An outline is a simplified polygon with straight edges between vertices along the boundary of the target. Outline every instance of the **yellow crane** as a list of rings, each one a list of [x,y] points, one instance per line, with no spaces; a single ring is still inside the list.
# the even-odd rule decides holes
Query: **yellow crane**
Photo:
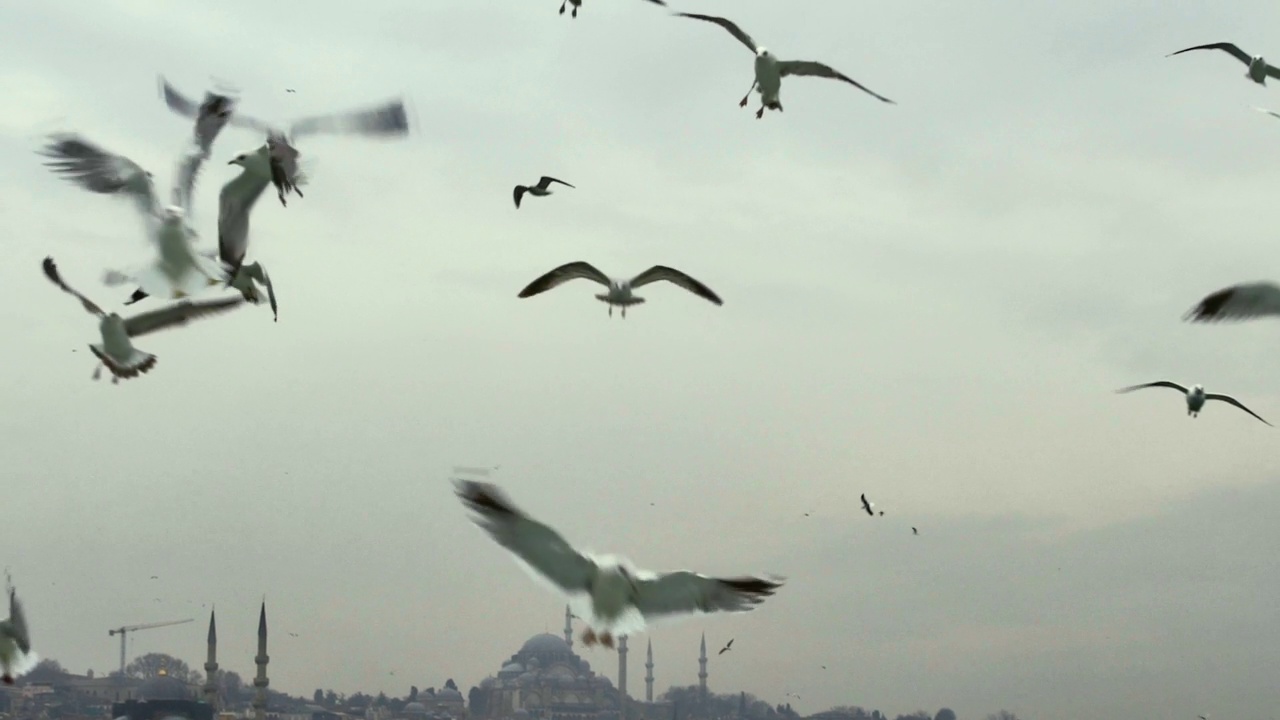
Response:
[[[119,634],[121,638],[120,645],[120,665],[119,670],[121,681],[124,677],[126,662],[126,637],[128,633],[143,630],[182,624],[193,622],[195,619],[190,619],[154,623],[125,626],[109,630],[109,637]]]

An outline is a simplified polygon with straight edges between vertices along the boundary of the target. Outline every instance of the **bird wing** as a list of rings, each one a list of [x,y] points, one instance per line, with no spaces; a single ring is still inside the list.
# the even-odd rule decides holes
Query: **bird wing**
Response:
[[[746,46],[754,53],[758,52],[758,47],[754,40],[745,32],[739,27],[731,21],[722,17],[691,13],[674,13],[678,16],[692,18],[714,23],[724,28],[732,35]]]
[[[209,156],[208,152],[203,150],[193,142],[190,147],[181,156],[175,176],[175,182],[171,195],[172,203],[185,209],[189,218],[192,208],[192,196],[197,178],[200,170]]]
[[[106,314],[102,309],[78,291],[66,284],[57,269],[55,261],[51,257],[47,257],[43,260],[42,267],[44,273],[47,278],[65,292],[77,298],[85,309],[92,314],[102,317]]]
[[[10,605],[8,625],[6,634],[12,639],[21,651],[25,654],[31,652],[31,645],[27,625],[21,603],[17,600],[15,591],[10,588]]]
[[[288,135],[295,140],[303,136],[322,133],[335,134],[352,134],[368,136],[382,136],[407,135],[409,131],[408,115],[402,99],[396,99],[371,108],[303,118],[291,123]],[[263,129],[269,129],[264,123],[254,121]]]
[[[850,84],[886,103],[895,104],[895,102],[871,90],[863,85],[825,64],[813,61],[801,61],[791,60],[778,63],[780,74],[783,78],[789,75],[821,77],[840,80]]]
[[[1265,424],[1271,426],[1271,424],[1260,416],[1255,413],[1233,397],[1224,394],[1206,393],[1205,400],[1219,400],[1230,404],[1246,412]]]
[[[1184,394],[1188,392],[1187,388],[1171,381],[1156,381],[1153,382],[1125,387],[1117,390],[1116,393],[1127,393],[1139,389],[1154,387],[1166,387],[1178,390]]]
[[[649,2],[660,5],[665,6],[667,6],[667,3],[663,0],[649,0]]]
[[[576,261],[558,267],[537,278],[520,291],[517,297],[524,298],[531,297],[556,287],[571,280],[580,278],[592,280],[607,287],[611,286],[609,278],[596,268],[585,261]]]
[[[647,284],[659,281],[668,281],[681,287],[717,305],[723,305],[722,299],[708,287],[699,281],[684,273],[669,267],[660,265],[655,265],[633,278],[630,282],[631,288],[637,288]]]
[[[198,103],[184,95],[171,85],[167,81],[163,76],[158,76],[162,99],[171,110],[178,114],[195,120],[199,114],[200,107]]]
[[[1280,113],[1270,110],[1263,108],[1255,107],[1254,109],[1260,112],[1270,115],[1274,117],[1280,118]]]
[[[219,258],[227,267],[232,277],[242,263],[247,250],[249,227],[249,214],[257,200],[271,183],[269,178],[243,168],[241,174],[224,184],[219,195],[218,238],[219,244]]]
[[[1252,319],[1268,315],[1280,315],[1280,287],[1270,282],[1258,282],[1235,285],[1208,295],[1186,314],[1183,319],[1192,322],[1208,322]]]
[[[1231,42],[1220,42],[1190,47],[1171,53],[1168,57],[1194,50],[1207,49],[1212,49],[1223,50],[1247,65],[1251,63],[1251,57]]]
[[[60,133],[51,136],[49,143],[39,153],[51,160],[44,162],[52,171],[90,191],[101,194],[128,195],[133,199],[140,213],[148,220],[157,219],[159,214],[159,202],[150,173],[128,158],[112,153],[76,134]]]
[[[552,528],[533,519],[518,509],[496,485],[467,480],[455,480],[456,492],[466,507],[479,515],[473,520],[496,541],[566,593],[590,593],[592,581],[597,571],[597,564],[572,547]]]
[[[523,196],[527,191],[527,186],[517,185],[514,189],[513,194],[515,205],[517,209],[520,207],[520,203]]]
[[[709,613],[718,611],[737,612],[748,611],[774,593],[783,583],[752,577],[714,578],[688,571],[677,571],[648,577],[641,577],[635,582],[636,589],[635,606],[645,616],[692,613]]]
[[[237,296],[202,302],[185,300],[166,307],[137,315],[124,321],[124,329],[129,337],[138,337],[159,331],[187,324],[191,320],[210,316],[242,305],[245,301],[242,296]]]
[[[542,176],[537,186],[544,190],[549,187],[552,182],[565,185],[574,189],[574,186],[561,180],[548,176]]]

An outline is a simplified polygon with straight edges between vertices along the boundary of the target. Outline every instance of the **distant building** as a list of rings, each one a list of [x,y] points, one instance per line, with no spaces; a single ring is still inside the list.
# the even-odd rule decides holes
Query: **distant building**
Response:
[[[528,639],[520,650],[503,663],[497,674],[485,678],[473,692],[470,707],[472,717],[478,720],[487,718],[521,720],[617,720],[620,695],[610,680],[592,671],[589,663],[575,654],[566,640],[551,634],[539,634]]]

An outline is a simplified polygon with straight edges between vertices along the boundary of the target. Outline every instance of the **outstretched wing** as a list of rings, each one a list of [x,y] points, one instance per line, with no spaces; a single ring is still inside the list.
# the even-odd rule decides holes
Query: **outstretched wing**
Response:
[[[133,199],[140,213],[148,220],[158,218],[159,204],[150,173],[126,157],[112,153],[76,134],[62,133],[51,136],[50,141],[39,153],[51,160],[44,162],[52,171],[90,191],[101,194],[126,195]]]
[[[1183,319],[1192,322],[1208,322],[1246,320],[1269,315],[1280,315],[1280,287],[1270,282],[1258,282],[1235,285],[1208,295],[1187,313]]]
[[[827,65],[812,61],[792,61],[779,62],[779,68],[782,78],[790,75],[820,77],[840,80],[850,84],[886,103],[895,104],[895,102],[875,92]]]
[[[391,136],[406,135],[409,131],[408,114],[402,99],[397,99],[366,109],[302,118],[290,124],[288,136],[294,140],[307,135],[320,134],[350,134],[366,136]],[[280,131],[262,121],[238,113],[231,118],[232,124],[255,129],[267,133]]]
[[[636,580],[635,606],[645,617],[674,614],[749,611],[781,587],[782,583],[753,577],[714,578],[687,571],[678,571]]]
[[[473,520],[496,541],[566,593],[589,593],[597,568],[594,562],[573,548],[553,529],[531,518],[515,507],[496,485],[467,480],[455,480],[456,493],[467,507],[479,516]]]
[[[647,284],[659,281],[668,281],[681,287],[717,305],[723,305],[721,298],[708,287],[699,281],[684,273],[669,267],[660,265],[656,265],[634,277],[630,282],[631,288],[637,288]]]
[[[246,302],[242,296],[237,296],[210,301],[196,302],[185,300],[161,309],[150,311],[124,320],[124,328],[128,337],[138,337],[159,331],[187,324],[191,320],[207,317],[242,305]]]
[[[1187,388],[1171,381],[1156,381],[1153,382],[1125,387],[1117,390],[1116,393],[1127,393],[1139,389],[1154,387],[1166,387],[1178,390],[1184,394],[1188,392]]]
[[[755,54],[758,50],[758,46],[751,37],[735,24],[731,21],[722,17],[691,13],[674,13],[678,16],[692,18],[714,23],[722,27],[747,47]]]
[[[545,189],[549,187],[551,183],[559,183],[571,188],[575,186],[561,180],[548,176],[542,176],[538,184],[539,188]]]
[[[1230,404],[1246,412],[1265,424],[1271,426],[1271,424],[1231,396],[1213,393],[1206,393],[1205,400],[1219,400]]]
[[[1209,49],[1214,49],[1221,50],[1228,53],[1246,65],[1250,64],[1251,60],[1250,56],[1232,43],[1228,42],[1220,42],[1190,47],[1171,53],[1168,57],[1194,50]]]
[[[9,601],[10,601],[9,616],[5,634],[10,637],[24,654],[31,652],[31,644],[28,629],[21,603],[16,599],[16,591],[11,587]]]
[[[169,108],[178,114],[195,120],[194,131],[195,142],[205,153],[209,152],[216,137],[228,123],[234,111],[236,100],[232,97],[211,92],[206,92],[204,99],[198,103],[182,94],[169,84],[164,77],[160,75],[159,80],[162,97]]]
[[[100,317],[104,316],[105,312],[98,306],[78,291],[68,285],[63,280],[52,257],[47,257],[43,260],[42,267],[44,273],[47,278],[65,292],[77,298],[88,312]]]
[[[537,278],[520,291],[518,298],[528,298],[554,288],[573,279],[588,279],[609,287],[610,279],[589,263],[582,261],[576,261],[558,267]]]

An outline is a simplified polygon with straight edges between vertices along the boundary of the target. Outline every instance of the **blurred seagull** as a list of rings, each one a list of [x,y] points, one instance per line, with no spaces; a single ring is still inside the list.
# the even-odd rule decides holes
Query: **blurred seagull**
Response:
[[[559,10],[559,14],[564,15],[567,5],[572,5],[572,17],[576,19],[578,12],[583,0],[562,0],[562,4]],[[666,2],[663,0],[649,0],[649,2],[659,5],[666,6]]]
[[[219,194],[219,216],[218,221],[219,257],[227,277],[227,286],[237,289],[247,301],[258,304],[261,300],[257,285],[265,286],[274,320],[278,321],[278,306],[269,274],[260,263],[242,265],[248,248],[250,213],[260,196],[272,182],[273,173],[267,144],[252,152],[240,154],[228,163],[242,167],[240,175],[225,184]],[[295,182],[306,182],[300,174],[294,178]]]
[[[721,655],[730,650],[734,640],[735,639],[731,639],[723,648],[719,650],[718,655]]]
[[[866,497],[864,492],[860,497],[862,507],[867,514],[874,517],[873,506],[874,508],[874,503],[871,503]]]
[[[13,685],[16,677],[20,676],[34,668],[39,660],[32,651],[29,634],[24,614],[21,605],[16,597],[16,591],[10,586],[9,591],[9,618],[0,623],[0,669],[3,673],[2,680],[5,685]]]
[[[1280,113],[1268,109],[1257,107],[1253,108],[1260,112],[1270,115],[1274,117],[1280,118]]]
[[[527,193],[536,197],[546,196],[553,193],[549,188],[552,183],[558,183],[574,189],[574,186],[558,179],[543,175],[537,185],[533,186],[516,185],[514,189],[514,199],[516,208],[519,209],[523,195]]]
[[[723,305],[722,300],[708,287],[690,276],[667,266],[656,265],[630,279],[611,279],[586,261],[576,261],[558,267],[534,280],[517,294],[519,298],[528,298],[554,288],[573,279],[581,278],[594,281],[608,288],[607,293],[595,294],[596,298],[608,304],[610,317],[614,306],[621,307],[621,315],[625,320],[627,307],[643,303],[646,299],[633,295],[633,290],[651,283],[665,280],[681,287],[717,305]]]
[[[598,642],[611,649],[614,637],[628,636],[645,628],[647,623],[661,617],[698,613],[749,611],[781,587],[782,582],[752,577],[714,578],[683,570],[658,574],[637,569],[627,559],[616,556],[591,556],[572,547],[553,529],[529,517],[515,507],[496,485],[471,481],[456,481],[456,492],[468,509],[478,514],[474,519],[493,539],[516,555],[521,565],[533,571],[534,576],[551,582],[560,591],[568,594],[588,626],[581,638],[588,647]]]
[[[1280,286],[1266,281],[1238,284],[1210,294],[1184,315],[1183,319],[1192,322],[1236,321],[1254,319],[1265,316],[1280,316]]]
[[[914,535],[919,535],[918,530],[917,528],[913,526],[912,528],[913,534]]]
[[[779,97],[782,78],[792,75],[821,77],[840,80],[853,85],[883,102],[895,104],[892,100],[878,94],[825,64],[811,61],[780,61],[765,48],[757,45],[752,38],[732,22],[722,17],[689,13],[675,13],[676,16],[698,19],[720,25],[752,51],[756,56],[754,67],[755,77],[752,85],[740,103],[740,108],[747,105],[751,92],[758,89],[763,103],[755,116],[760,120],[766,108],[783,111]]]
[[[136,349],[130,339],[165,329],[187,324],[190,320],[237,307],[244,302],[242,297],[234,297],[199,303],[185,301],[125,319],[115,312],[109,314],[62,280],[52,257],[45,257],[42,266],[45,276],[61,289],[77,298],[88,312],[99,317],[102,343],[88,345],[101,364],[94,370],[93,379],[99,379],[102,365],[106,366],[113,375],[113,385],[121,378],[129,379],[145,373],[155,366],[157,359],[155,355]]]
[[[1179,384],[1169,381],[1156,381],[1122,388],[1115,392],[1120,393],[1127,393],[1139,389],[1155,387],[1166,387],[1178,390],[1186,395],[1187,414],[1192,417],[1197,417],[1201,409],[1208,400],[1218,400],[1233,405],[1251,415],[1268,426],[1272,425],[1231,396],[1213,393],[1205,393],[1204,388],[1198,384],[1194,385],[1189,389]]]
[[[1221,50],[1231,55],[1243,63],[1248,67],[1246,77],[1259,84],[1265,86],[1267,77],[1280,78],[1280,70],[1273,66],[1269,65],[1261,55],[1255,56],[1250,56],[1231,42],[1220,42],[1186,48],[1170,54],[1165,57],[1170,57],[1193,50],[1214,49]]]

